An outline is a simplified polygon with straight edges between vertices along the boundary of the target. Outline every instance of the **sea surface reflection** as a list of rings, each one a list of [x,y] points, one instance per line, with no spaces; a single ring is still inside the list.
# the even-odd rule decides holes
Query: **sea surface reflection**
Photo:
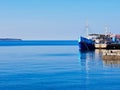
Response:
[[[102,59],[102,54],[103,50],[98,50],[86,52],[80,52],[78,46],[14,46],[10,47],[6,46],[4,47],[0,47],[0,90],[102,90],[119,90],[120,86],[120,69],[119,65],[120,65],[119,61],[112,61],[106,60],[106,61]]]

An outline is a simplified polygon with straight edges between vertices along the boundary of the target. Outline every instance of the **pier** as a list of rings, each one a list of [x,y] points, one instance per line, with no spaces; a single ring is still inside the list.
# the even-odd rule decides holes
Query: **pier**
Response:
[[[95,48],[98,49],[120,49],[120,44],[116,44],[114,43],[112,44],[95,44]]]
[[[107,49],[120,49],[120,44],[107,44],[106,50]]]

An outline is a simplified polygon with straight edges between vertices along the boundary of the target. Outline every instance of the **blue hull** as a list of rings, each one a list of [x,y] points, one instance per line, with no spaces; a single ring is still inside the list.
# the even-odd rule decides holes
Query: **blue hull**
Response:
[[[91,40],[83,37],[80,37],[79,45],[79,49],[82,50],[95,50],[94,41]]]

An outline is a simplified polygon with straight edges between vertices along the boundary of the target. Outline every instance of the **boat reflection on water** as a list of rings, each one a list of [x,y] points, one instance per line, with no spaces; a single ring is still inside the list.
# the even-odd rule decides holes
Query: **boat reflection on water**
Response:
[[[109,51],[105,49],[97,49],[94,51],[79,51],[79,62],[83,68],[84,66],[86,70],[89,70],[94,68],[98,69],[97,68],[101,69],[100,68],[110,67],[111,68],[116,68],[114,67],[118,68],[119,67],[120,69],[120,60],[113,60],[105,59],[105,61],[102,57],[104,52]]]
[[[115,67],[118,68],[119,67],[120,69],[120,50],[106,50],[102,53],[102,57],[104,65],[109,66],[115,68]]]
[[[120,68],[120,60],[103,60],[104,65],[105,65],[109,66],[113,68],[117,67]]]
[[[79,51],[79,61],[82,67],[84,67],[84,68],[86,71],[93,70],[97,68],[101,68],[103,65],[102,61],[99,57],[99,54],[96,54],[96,51]]]
[[[119,59],[119,56],[117,56],[120,51],[120,50],[106,50],[106,49],[97,49],[95,50],[95,56],[101,58],[102,61],[103,61],[103,66],[107,66],[112,68],[117,68],[118,67],[120,68],[120,59]],[[106,54],[110,55],[110,56],[107,56],[108,58],[106,58],[106,56],[104,56],[105,52],[107,52]],[[111,51],[112,51],[112,54],[111,54]],[[117,53],[116,55],[114,54]],[[112,56],[113,54],[114,56]],[[116,52],[114,53],[114,52]],[[110,54],[111,54],[111,55]],[[104,57],[104,58],[103,58]]]

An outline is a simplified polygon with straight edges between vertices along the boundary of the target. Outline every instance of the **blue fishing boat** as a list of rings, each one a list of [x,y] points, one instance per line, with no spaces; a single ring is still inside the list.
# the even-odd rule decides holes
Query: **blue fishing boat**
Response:
[[[95,48],[94,41],[92,40],[81,36],[79,39],[79,49],[82,50],[91,50],[89,51],[94,50],[95,50]]]
[[[86,32],[86,37],[81,36],[79,39],[78,44],[79,42],[79,49],[82,50],[91,50],[89,51],[94,50],[95,50],[95,44],[93,43],[95,43],[92,36],[92,38],[90,37],[89,39],[89,34],[88,33],[89,25],[87,21],[85,28]]]

